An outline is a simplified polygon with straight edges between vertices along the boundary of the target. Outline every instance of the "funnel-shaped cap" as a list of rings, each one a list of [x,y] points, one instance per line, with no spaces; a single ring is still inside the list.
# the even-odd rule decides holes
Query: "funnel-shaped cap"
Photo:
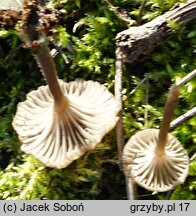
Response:
[[[186,177],[188,174],[189,159],[186,150],[184,150],[180,143],[175,137],[168,133],[167,142],[165,148],[165,154],[161,155],[158,155],[156,149],[158,139],[159,131],[158,129],[145,129],[147,130],[140,131],[130,138],[124,148],[123,155],[123,163],[126,175],[132,179],[141,186],[149,190],[159,192],[167,191],[171,189],[175,186],[179,184],[184,182]]]
[[[94,148],[96,144],[100,142],[105,134],[114,128],[118,119],[117,116],[118,111],[114,97],[107,89],[107,88],[97,82],[79,80],[68,83],[59,80],[59,84],[65,97],[67,102],[64,104],[56,106],[48,86],[42,86],[28,94],[26,101],[19,103],[16,114],[13,121],[13,126],[16,131],[17,132],[22,143],[21,149],[25,152],[33,155],[47,166],[59,168],[63,168],[69,165],[72,161],[77,159],[81,156],[88,150]]]

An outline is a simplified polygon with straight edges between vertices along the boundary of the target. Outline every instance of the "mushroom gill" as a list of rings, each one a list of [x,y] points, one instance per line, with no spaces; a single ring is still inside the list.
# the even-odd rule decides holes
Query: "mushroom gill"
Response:
[[[26,95],[26,101],[18,103],[17,111],[12,124],[19,136],[19,138],[22,143],[21,150],[25,152],[33,155],[44,164],[51,167],[63,168],[69,165],[72,161],[77,159],[81,156],[88,150],[94,148],[96,144],[100,142],[105,134],[109,132],[115,125],[118,119],[116,116],[118,111],[113,95],[107,90],[107,88],[97,82],[89,81],[84,81],[80,79],[69,83],[66,83],[61,80],[57,80],[62,92],[66,99],[63,104],[58,105],[54,100],[54,98],[48,86],[42,86]]]
[[[188,173],[189,160],[187,152],[181,145],[179,141],[175,137],[170,134],[167,135],[167,142],[165,146],[165,154],[159,155],[156,150],[159,134],[159,129],[145,129],[147,130],[140,131],[130,138],[126,145],[124,149],[123,160],[126,175],[130,177],[128,178],[134,179],[135,182],[146,189],[158,192],[168,191],[177,185],[183,183]]]
[[[188,174],[189,162],[189,158],[186,150],[183,148],[178,140],[168,132],[173,112],[178,102],[179,89],[179,85],[175,85],[170,88],[166,104],[164,110],[163,120],[161,125],[160,130],[156,129],[148,129],[138,132],[129,139],[123,150],[123,156],[122,158],[125,174],[130,180],[134,180],[136,183],[145,188],[156,192],[160,192],[167,191],[171,189],[177,185],[183,183],[185,179]]]
[[[113,95],[102,85],[97,82],[78,80],[68,83],[58,79],[58,77],[55,63],[50,53],[47,36],[42,32],[38,31],[42,14],[39,10],[42,5],[37,5],[35,1],[29,3],[25,6],[26,10],[23,15],[24,17],[24,24],[21,30],[21,37],[24,41],[27,48],[30,48],[41,71],[48,85],[39,87],[38,89],[31,92],[27,95],[26,101],[19,103],[17,109],[12,125],[16,131],[22,143],[21,149],[25,152],[33,155],[39,160],[47,166],[59,168],[64,168],[84,154],[88,150],[93,148],[100,142],[104,135],[110,131],[115,125],[118,119],[117,115],[118,109]]]

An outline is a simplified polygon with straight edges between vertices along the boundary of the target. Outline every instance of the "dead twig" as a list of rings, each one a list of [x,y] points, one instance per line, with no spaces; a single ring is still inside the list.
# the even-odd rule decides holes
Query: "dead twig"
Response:
[[[141,24],[142,14],[144,10],[145,5],[147,1],[148,0],[143,0],[141,5],[140,8],[139,13],[137,19],[137,25],[139,26]]]
[[[182,115],[177,118],[171,122],[170,126],[170,130],[173,130],[182,124],[186,121],[190,119],[195,116],[196,116],[196,107],[195,107],[191,109]]]
[[[194,77],[196,76],[196,69],[194,70],[187,75],[179,81],[178,81],[176,85],[180,86],[184,84],[190,80]]]
[[[115,98],[117,102],[119,109],[120,110],[118,115],[119,119],[116,126],[117,138],[118,155],[119,157],[120,168],[122,168],[122,160],[121,162],[123,147],[124,149],[124,142],[123,129],[122,112],[123,108],[122,101],[122,77],[123,67],[121,57],[120,51],[119,53],[117,49],[116,56],[116,67],[115,84]]]
[[[121,8],[117,7],[113,5],[112,4],[109,0],[103,0],[103,3],[104,1],[107,5],[109,10],[113,12],[118,18],[124,22],[127,27],[128,27],[134,22],[128,14],[126,10],[124,10]]]

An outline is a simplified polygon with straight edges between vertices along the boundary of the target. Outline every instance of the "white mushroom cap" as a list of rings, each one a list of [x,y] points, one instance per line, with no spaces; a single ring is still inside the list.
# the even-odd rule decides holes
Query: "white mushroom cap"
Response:
[[[25,152],[33,155],[44,164],[51,167],[63,168],[69,165],[72,161],[77,159],[81,156],[88,150],[94,148],[102,139],[104,135],[114,128],[118,119],[117,115],[118,111],[114,97],[107,89],[107,88],[97,82],[78,80],[68,83],[58,80],[60,86],[63,93],[68,100],[68,104],[60,108],[55,106],[53,97],[50,92],[48,86],[42,86],[28,94],[25,102],[18,103],[17,111],[12,124],[18,134],[19,138],[22,143],[21,150]]]
[[[137,132],[134,136],[131,137],[125,146],[123,152],[123,164],[125,172],[127,176],[135,181],[136,183],[145,188],[152,191],[159,192],[167,191],[171,189],[175,186],[184,182],[186,177],[188,174],[189,160],[188,155],[186,150],[184,150],[179,141],[175,137],[168,133],[167,142],[165,148],[165,154],[161,155],[158,155],[156,149],[158,140],[159,130],[157,129],[147,129],[142,131]]]

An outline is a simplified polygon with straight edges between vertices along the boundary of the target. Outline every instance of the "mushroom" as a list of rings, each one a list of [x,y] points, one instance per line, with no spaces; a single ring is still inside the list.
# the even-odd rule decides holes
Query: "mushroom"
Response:
[[[175,186],[184,182],[186,177],[188,174],[189,160],[187,152],[182,146],[178,140],[172,135],[168,133],[172,115],[174,109],[178,102],[179,86],[175,86],[171,87],[165,108],[164,115],[160,130],[156,129],[148,129],[138,132],[130,138],[124,148],[122,160],[125,173],[130,179],[135,181],[139,185],[149,190],[156,192],[160,192],[167,191],[171,189]]]
[[[19,138],[22,143],[21,150],[25,152],[33,155],[48,167],[64,168],[84,154],[88,150],[94,148],[102,139],[104,135],[114,128],[118,119],[117,115],[118,109],[113,94],[109,92],[107,88],[97,82],[90,81],[78,80],[66,83],[58,79],[55,66],[48,47],[46,41],[41,41],[36,48],[34,55],[45,77],[48,84],[47,86],[42,86],[35,90],[27,94],[26,101],[19,103],[17,109],[12,125],[18,134]]]

